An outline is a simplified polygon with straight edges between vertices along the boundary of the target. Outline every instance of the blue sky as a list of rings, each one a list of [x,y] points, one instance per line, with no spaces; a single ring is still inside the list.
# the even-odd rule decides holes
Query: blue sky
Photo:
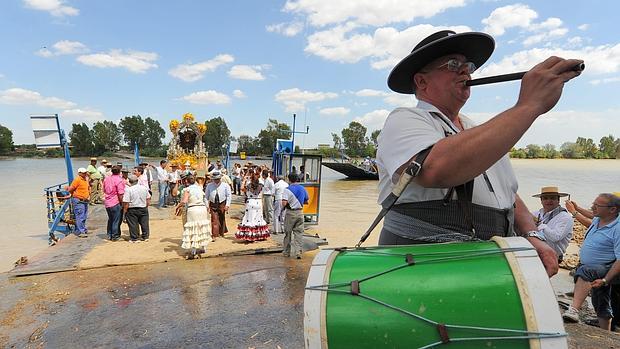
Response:
[[[311,129],[309,135],[297,135],[297,144],[310,148],[318,143],[331,143],[331,132],[339,132],[355,119],[371,130],[380,129],[389,111],[398,106],[415,104],[415,98],[390,92],[385,82],[391,68],[428,34],[443,29],[487,32],[496,38],[496,52],[474,77],[524,71],[551,55],[584,59],[587,67],[583,75],[567,84],[561,102],[549,113],[540,117],[517,145],[552,143],[558,146],[581,135],[598,140],[608,133],[620,138],[619,114],[620,60],[617,20],[620,7],[617,1],[531,1],[401,0],[189,1],[3,0],[0,4],[0,31],[2,50],[0,57],[0,124],[13,130],[15,144],[34,143],[28,114],[59,114],[67,133],[75,122],[117,121],[125,116],[137,114],[159,120],[166,130],[169,121],[191,111],[199,122],[219,116],[225,119],[234,136],[245,134],[256,136],[270,117],[291,124],[293,112],[297,114],[297,130]],[[482,123],[517,102],[519,82],[472,87],[472,96],[462,112]]]

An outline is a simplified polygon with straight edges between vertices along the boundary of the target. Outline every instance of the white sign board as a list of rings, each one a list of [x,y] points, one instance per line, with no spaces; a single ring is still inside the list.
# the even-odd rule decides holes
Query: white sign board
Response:
[[[233,142],[230,142],[229,151],[229,153],[237,153],[238,149],[238,147],[239,143],[235,141],[231,141]]]
[[[33,115],[30,116],[35,139],[35,143],[38,149],[45,148],[61,147],[60,134],[60,127],[58,117],[57,115]]]

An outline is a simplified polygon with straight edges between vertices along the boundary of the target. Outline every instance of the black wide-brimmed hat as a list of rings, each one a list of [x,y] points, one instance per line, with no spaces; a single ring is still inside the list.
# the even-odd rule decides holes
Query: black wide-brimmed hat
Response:
[[[494,39],[487,34],[478,32],[469,32],[456,34],[453,30],[442,30],[431,35],[422,40],[418,45],[416,45],[410,54],[399,62],[392,70],[388,78],[388,85],[390,89],[398,93],[411,94],[415,94],[415,88],[413,82],[413,75],[425,66],[440,57],[450,54],[461,54],[478,67],[482,66],[486,62],[493,52],[495,45]]]

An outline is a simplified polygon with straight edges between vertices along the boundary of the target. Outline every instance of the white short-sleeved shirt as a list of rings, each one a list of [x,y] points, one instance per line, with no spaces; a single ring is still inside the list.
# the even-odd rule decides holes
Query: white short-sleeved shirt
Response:
[[[430,104],[420,100],[416,108],[397,108],[390,113],[378,138],[378,148],[376,161],[379,172],[379,204],[391,193],[394,184],[398,182],[399,177],[396,171],[418,153],[446,137],[446,133],[454,134],[459,129],[436,108]],[[518,184],[507,154],[486,171],[489,183],[485,179],[482,174],[475,178],[472,203],[502,209],[512,207],[515,201]],[[425,188],[412,181],[402,193],[397,203],[407,203],[442,199],[446,194],[449,188]],[[474,122],[463,115],[459,115],[464,128],[468,129],[477,126]],[[430,111],[439,113],[446,122],[431,114]],[[492,185],[493,191],[489,190]]]
[[[126,187],[123,196],[123,203],[129,203],[129,208],[136,208],[134,207],[142,208],[147,207],[147,199],[152,198],[148,191],[147,187],[137,184],[130,186]]]

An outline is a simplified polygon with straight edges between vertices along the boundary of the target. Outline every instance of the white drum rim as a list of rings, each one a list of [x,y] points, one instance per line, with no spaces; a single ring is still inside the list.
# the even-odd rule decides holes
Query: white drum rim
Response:
[[[565,333],[563,322],[552,286],[548,276],[535,250],[525,250],[527,251],[506,252],[505,256],[513,274],[523,307],[527,330],[532,332]],[[530,348],[543,349],[551,349],[568,348],[567,337],[554,337],[552,338],[530,339]],[[527,239],[520,237],[502,237],[496,236],[491,239],[501,248],[534,248]]]
[[[310,290],[306,289],[304,297],[304,340],[306,349],[327,349],[328,345],[326,329],[326,312],[327,292],[320,290]],[[328,285],[333,262],[339,252],[332,249],[322,249],[314,258],[307,278],[306,287],[313,286],[324,285]]]

